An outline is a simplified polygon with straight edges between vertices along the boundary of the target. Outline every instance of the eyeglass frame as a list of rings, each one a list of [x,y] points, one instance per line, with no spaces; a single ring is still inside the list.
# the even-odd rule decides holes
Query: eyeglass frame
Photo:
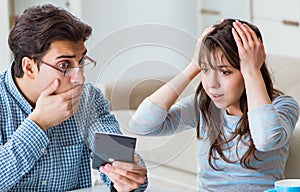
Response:
[[[85,59],[89,59],[91,62],[84,65],[79,65],[76,67],[70,67],[64,70],[60,68],[50,64],[41,60],[40,59],[39,63],[44,64],[47,66],[52,67],[54,69],[55,69],[60,72],[63,73],[64,77],[65,77],[68,70],[78,68],[84,68],[84,66],[91,64],[93,64],[93,67],[95,67],[97,63],[95,60],[86,55],[85,54],[83,58],[82,59],[82,60]]]

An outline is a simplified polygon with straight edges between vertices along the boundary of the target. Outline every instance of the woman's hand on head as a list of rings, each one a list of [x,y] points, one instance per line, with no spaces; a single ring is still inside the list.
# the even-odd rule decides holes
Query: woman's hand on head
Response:
[[[213,26],[209,26],[211,27],[206,28],[198,39],[196,44],[192,59],[191,60],[191,64],[193,64],[199,67],[199,55],[201,46],[205,37],[215,29],[215,27]]]
[[[244,74],[253,71],[259,71],[266,58],[266,54],[264,48],[264,46],[260,38],[258,38],[256,34],[249,26],[238,21],[237,21],[233,23],[234,28],[232,29],[232,33],[237,45],[240,59],[240,69],[242,74]]]

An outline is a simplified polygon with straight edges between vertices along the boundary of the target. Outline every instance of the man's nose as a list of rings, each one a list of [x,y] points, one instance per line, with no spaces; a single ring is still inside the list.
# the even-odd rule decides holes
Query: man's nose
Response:
[[[77,70],[72,74],[70,79],[71,83],[76,83],[83,84],[85,80],[85,78],[83,70]]]

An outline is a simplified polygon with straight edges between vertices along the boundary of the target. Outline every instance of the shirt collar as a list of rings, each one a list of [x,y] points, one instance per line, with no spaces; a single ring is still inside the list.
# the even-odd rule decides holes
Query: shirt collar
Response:
[[[31,113],[33,109],[29,102],[27,101],[17,87],[13,79],[13,67],[14,61],[13,61],[8,70],[6,74],[5,81],[6,86],[8,90],[8,91],[12,96],[21,108],[25,112],[28,114],[30,114]]]

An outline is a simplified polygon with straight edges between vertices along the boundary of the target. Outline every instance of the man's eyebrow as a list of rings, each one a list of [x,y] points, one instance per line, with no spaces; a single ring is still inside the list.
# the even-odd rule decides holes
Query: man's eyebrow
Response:
[[[61,55],[57,57],[56,58],[56,59],[67,58],[75,58],[75,55]],[[86,50],[81,54],[84,55],[87,53],[87,50]]]
[[[63,55],[56,57],[56,59],[67,58],[75,58],[75,55]]]

